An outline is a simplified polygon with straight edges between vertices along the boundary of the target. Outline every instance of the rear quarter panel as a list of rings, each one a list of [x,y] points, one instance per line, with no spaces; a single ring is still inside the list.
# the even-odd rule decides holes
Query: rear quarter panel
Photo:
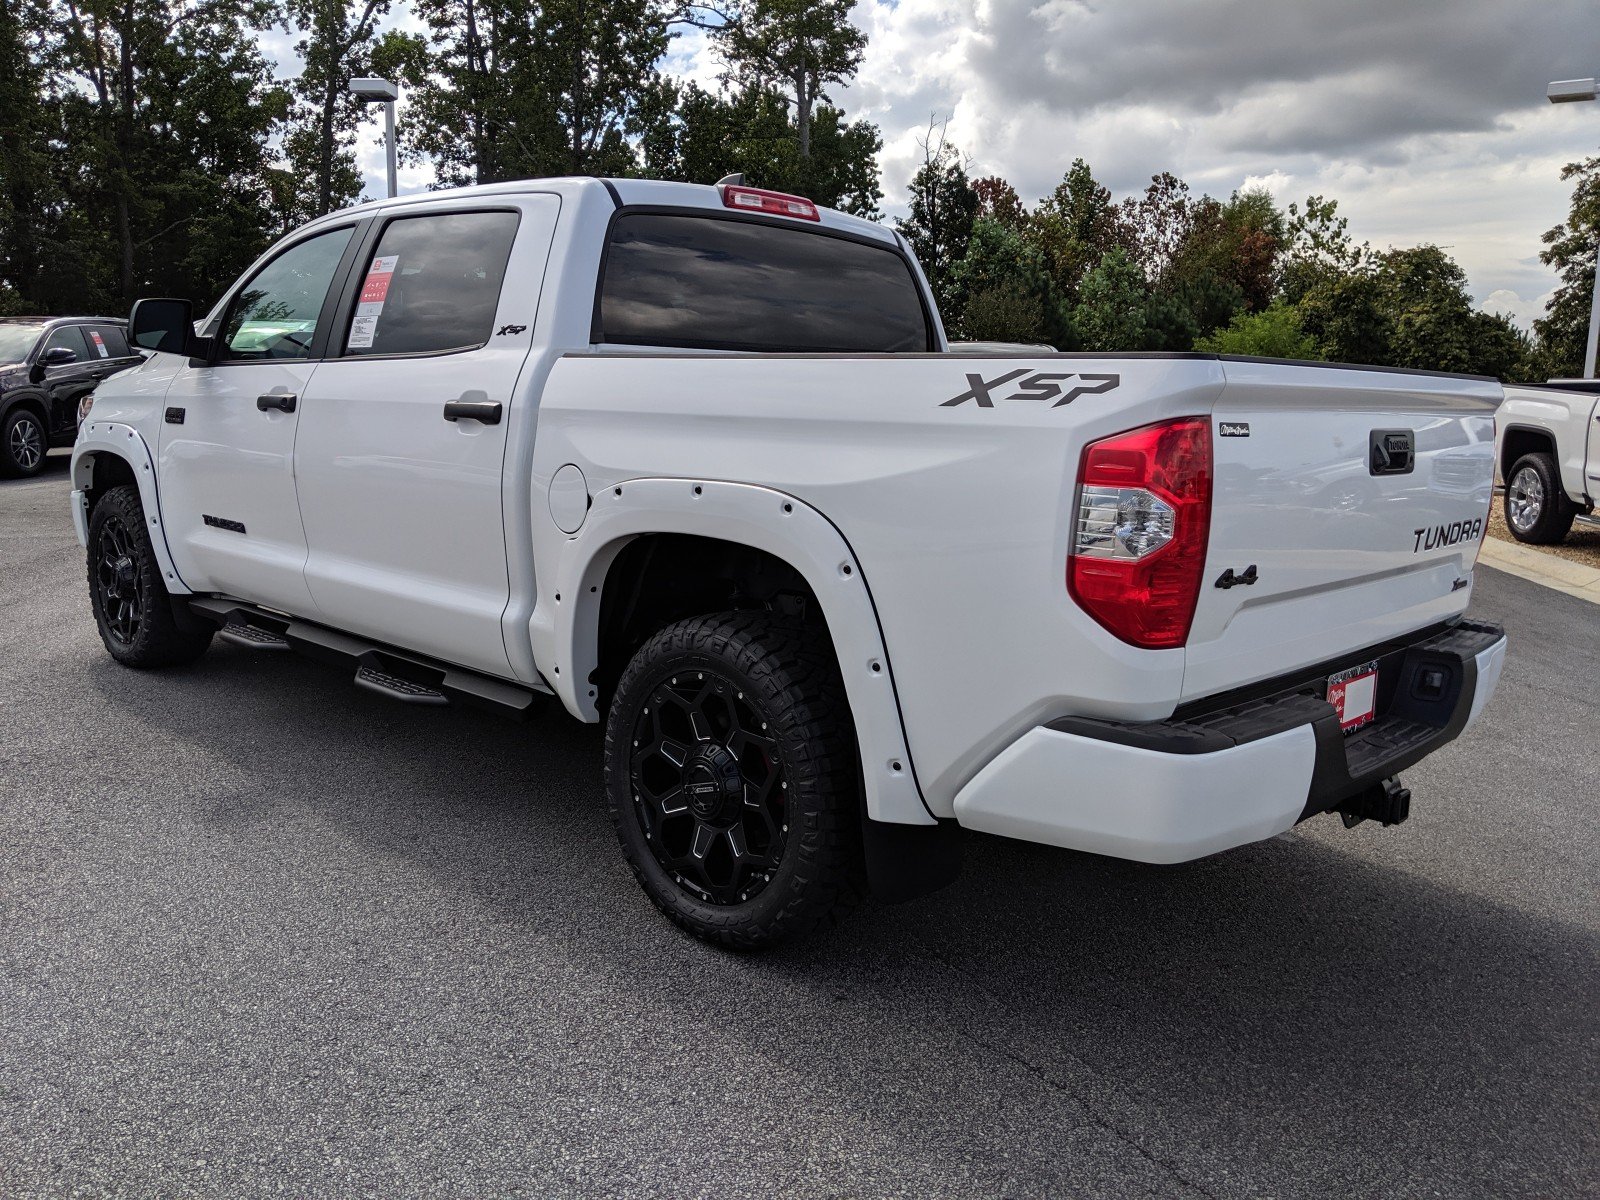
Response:
[[[569,575],[563,556],[595,552],[556,528],[545,501],[554,471],[569,462],[583,469],[591,493],[637,478],[666,477],[756,484],[795,496],[827,517],[859,560],[877,612],[923,797],[934,815],[950,816],[955,791],[1014,736],[1067,711],[1135,720],[1168,716],[1181,691],[1184,651],[1138,651],[1114,639],[1071,602],[1064,583],[1078,456],[1086,441],[1157,420],[1208,412],[1223,383],[1221,364],[1209,359],[1060,357],[977,359],[954,356],[726,356],[620,353],[569,355],[555,364],[542,395],[531,488],[535,550],[542,580]],[[1057,403],[1078,386],[1098,387],[1111,376],[1114,386]]]

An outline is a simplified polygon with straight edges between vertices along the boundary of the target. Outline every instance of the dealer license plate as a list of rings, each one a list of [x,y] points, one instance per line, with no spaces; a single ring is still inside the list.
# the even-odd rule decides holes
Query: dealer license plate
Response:
[[[1336,673],[1328,678],[1327,701],[1337,709],[1342,731],[1348,734],[1370,723],[1375,719],[1377,691],[1378,667],[1376,661]]]

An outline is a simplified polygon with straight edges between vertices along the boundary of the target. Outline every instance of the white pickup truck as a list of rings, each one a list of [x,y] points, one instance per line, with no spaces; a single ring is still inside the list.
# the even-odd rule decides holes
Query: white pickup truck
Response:
[[[1507,525],[1517,540],[1533,544],[1554,544],[1564,541],[1576,519],[1595,529],[1600,523],[1595,517],[1595,496],[1600,493],[1600,380],[1558,380],[1542,383],[1509,386],[1496,420],[1496,461],[1505,484],[1504,513]]]
[[[527,712],[547,693],[579,721],[606,723],[605,789],[631,869],[659,909],[697,936],[759,947],[838,915],[866,892],[905,898],[948,881],[959,867],[960,827],[1147,862],[1172,863],[1271,837],[1320,812],[1395,824],[1409,811],[1397,773],[1460,734],[1495,689],[1506,644],[1500,628],[1464,619],[1493,488],[1492,423],[1501,387],[1475,378],[1186,354],[952,355],[917,264],[892,230],[746,186],[564,179],[501,184],[364,205],[317,220],[270,249],[196,328],[186,301],[142,300],[130,326],[151,360],[100,387],[74,450],[72,503],[100,633],[111,656],[133,668],[187,662],[221,640],[343,663],[358,684],[401,702]]]

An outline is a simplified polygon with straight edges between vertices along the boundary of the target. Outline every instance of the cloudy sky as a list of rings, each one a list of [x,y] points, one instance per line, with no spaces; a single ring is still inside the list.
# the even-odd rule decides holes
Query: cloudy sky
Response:
[[[1561,164],[1600,148],[1600,103],[1552,106],[1544,97],[1548,80],[1600,74],[1600,5],[1591,0],[981,0],[860,0],[854,17],[870,39],[860,75],[834,99],[880,127],[886,213],[899,215],[930,118],[948,122],[948,138],[970,158],[974,174],[1003,174],[1029,203],[1051,190],[1073,158],[1083,156],[1118,197],[1142,189],[1153,173],[1169,169],[1198,190],[1223,197],[1244,184],[1264,184],[1284,203],[1316,193],[1337,198],[1356,238],[1381,247],[1430,241],[1447,247],[1464,266],[1479,303],[1526,323],[1542,312],[1555,278],[1538,262],[1539,234],[1564,218],[1570,189],[1558,179]],[[719,69],[701,35],[678,38],[668,65],[672,72],[712,82]],[[362,145],[370,195],[383,194],[375,125]],[[430,174],[419,169],[401,174],[402,191],[426,187]]]

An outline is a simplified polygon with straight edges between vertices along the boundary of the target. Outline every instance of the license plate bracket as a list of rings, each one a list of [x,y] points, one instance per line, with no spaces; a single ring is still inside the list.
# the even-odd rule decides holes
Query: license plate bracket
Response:
[[[1338,672],[1328,677],[1326,697],[1338,714],[1342,732],[1348,735],[1376,720],[1378,663],[1374,661]]]

